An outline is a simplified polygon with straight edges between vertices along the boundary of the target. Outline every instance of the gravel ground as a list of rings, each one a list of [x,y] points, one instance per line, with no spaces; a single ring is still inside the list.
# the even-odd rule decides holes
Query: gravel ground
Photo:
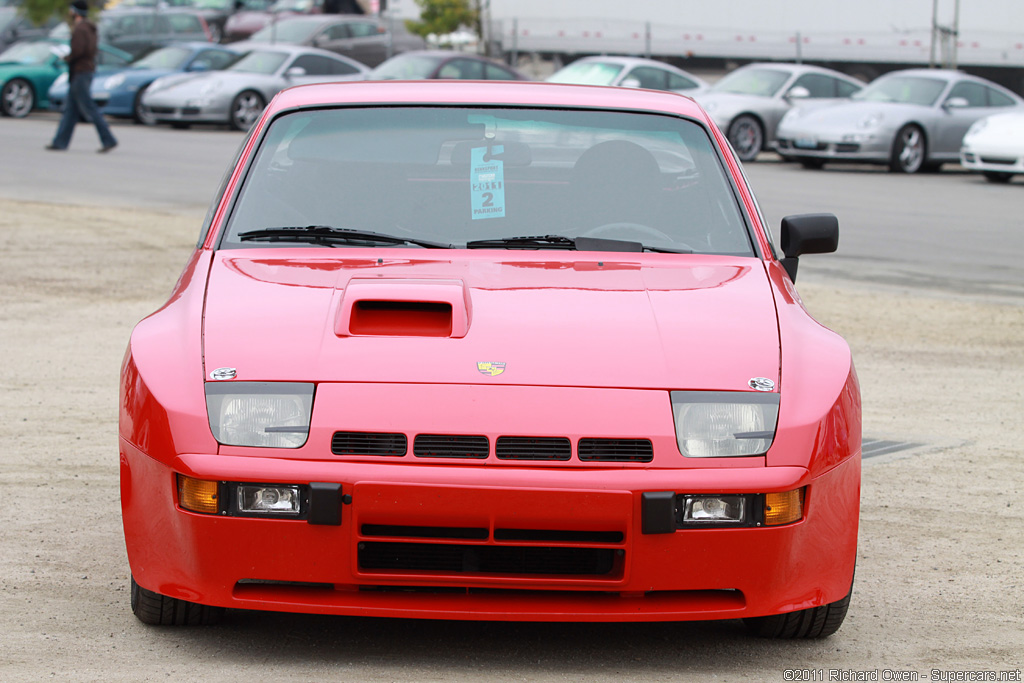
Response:
[[[920,445],[864,460],[859,564],[854,597],[846,623],[836,635],[823,641],[779,642],[750,639],[737,622],[661,624],[522,624],[433,622],[233,612],[217,627],[182,629],[145,627],[129,613],[128,570],[119,515],[117,449],[117,382],[119,366],[132,325],[164,302],[199,232],[195,217],[123,209],[107,210],[0,200],[0,341],[6,360],[0,367],[0,496],[4,521],[0,535],[0,681],[59,678],[77,681],[238,680],[284,678],[295,681],[632,680],[972,680],[959,672],[1011,672],[1001,680],[1019,680],[1024,652],[1024,470],[1018,432],[1024,397],[1024,301],[983,301],[936,292],[841,282],[806,270],[798,283],[809,311],[850,340],[862,383],[866,436]]]

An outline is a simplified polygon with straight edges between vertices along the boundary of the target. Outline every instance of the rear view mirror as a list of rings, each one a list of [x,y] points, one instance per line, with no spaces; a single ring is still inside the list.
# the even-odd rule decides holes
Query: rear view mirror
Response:
[[[805,87],[801,86],[795,86],[787,92],[786,97],[789,99],[808,99],[811,95],[810,91]]]
[[[641,87],[641,81],[635,78],[626,78],[620,84],[622,87],[637,88]]]
[[[782,247],[785,256],[782,260],[782,265],[795,283],[799,256],[805,254],[835,252],[838,246],[838,218],[832,214],[823,213],[821,214],[807,214],[788,216],[782,219],[781,227]]]
[[[501,145],[504,150],[499,154],[492,154],[489,158],[501,160],[505,166],[516,166],[520,167],[529,166],[532,162],[532,153],[530,147],[524,143],[517,142],[483,141],[464,140],[457,143],[452,149],[450,159],[451,165],[469,165],[471,158],[471,149],[489,146],[493,147]]]
[[[306,75],[306,70],[301,67],[295,66],[288,69],[285,74],[288,77],[297,77]]]
[[[952,97],[944,102],[943,107],[947,109],[952,109],[965,108],[970,106],[970,104],[966,98],[960,97]]]

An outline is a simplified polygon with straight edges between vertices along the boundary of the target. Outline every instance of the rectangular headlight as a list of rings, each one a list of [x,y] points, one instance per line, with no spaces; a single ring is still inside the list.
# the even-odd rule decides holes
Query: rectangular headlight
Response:
[[[315,385],[309,383],[264,382],[207,382],[206,397],[210,427],[216,440],[223,445],[285,448],[298,448],[304,445],[308,436]]]
[[[236,512],[243,515],[268,515],[297,516],[301,514],[302,487],[295,485],[266,485],[238,484],[235,492]]]
[[[746,515],[746,497],[741,495],[693,495],[684,497],[682,520],[684,524],[743,524],[747,522]]]
[[[761,455],[767,452],[773,441],[777,425],[780,397],[777,393],[672,391],[671,397],[678,446],[681,454],[687,457],[735,457]]]

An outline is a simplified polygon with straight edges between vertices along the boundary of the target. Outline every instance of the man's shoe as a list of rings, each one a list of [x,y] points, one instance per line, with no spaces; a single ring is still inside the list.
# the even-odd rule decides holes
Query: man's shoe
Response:
[[[101,147],[98,151],[98,153],[106,153],[112,150],[119,144],[116,142],[110,145],[105,145]]]
[[[65,148],[58,147],[52,144],[50,144],[46,145],[45,149],[51,151],[64,151],[67,149]]]

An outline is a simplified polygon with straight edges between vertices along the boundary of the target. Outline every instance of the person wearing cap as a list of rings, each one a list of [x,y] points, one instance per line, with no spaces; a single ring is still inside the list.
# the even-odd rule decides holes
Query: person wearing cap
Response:
[[[94,123],[101,142],[99,152],[105,153],[115,148],[118,144],[102,114],[92,98],[90,90],[95,70],[98,38],[96,26],[87,17],[89,8],[85,0],[73,0],[70,7],[70,16],[73,23],[70,42],[70,53],[65,57],[69,70],[69,89],[62,117],[54,138],[45,149],[57,151],[67,150],[76,124],[82,115]]]

